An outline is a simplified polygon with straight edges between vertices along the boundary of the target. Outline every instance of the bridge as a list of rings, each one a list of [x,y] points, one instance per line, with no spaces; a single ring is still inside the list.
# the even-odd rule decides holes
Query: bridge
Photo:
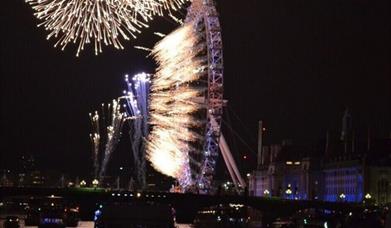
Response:
[[[0,187],[0,194],[3,198],[7,197],[32,196],[49,196],[51,195],[62,196],[66,201],[76,203],[80,205],[81,215],[82,219],[91,220],[93,217],[93,213],[99,204],[103,204],[113,202],[130,202],[135,201],[148,202],[152,202],[171,205],[176,210],[177,221],[182,222],[192,222],[197,212],[201,209],[220,204],[240,204],[254,208],[262,212],[263,218],[272,218],[284,216],[288,216],[301,209],[311,208],[346,211],[351,211],[361,208],[363,204],[343,202],[329,202],[310,200],[288,200],[276,198],[267,198],[232,195],[207,195],[157,192],[137,192],[108,190],[89,188],[40,188],[18,187]]]

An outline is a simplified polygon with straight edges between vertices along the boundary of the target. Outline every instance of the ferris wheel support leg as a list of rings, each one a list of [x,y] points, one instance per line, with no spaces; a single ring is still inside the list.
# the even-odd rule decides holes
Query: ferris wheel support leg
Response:
[[[226,141],[222,142],[223,139],[224,141],[224,137],[220,137],[219,147],[225,163],[226,165],[232,180],[234,184],[236,189],[238,189],[238,181],[233,170],[228,158],[227,153],[226,155],[226,150],[225,145],[226,147]]]
[[[234,160],[230,150],[223,135],[224,134],[221,134],[219,142],[220,148],[222,152],[223,155],[224,153],[227,157],[228,163],[226,161],[227,167],[230,166],[231,166],[235,174],[235,176],[242,187],[245,187],[246,185],[245,181],[243,180]],[[224,149],[221,149],[222,148]]]

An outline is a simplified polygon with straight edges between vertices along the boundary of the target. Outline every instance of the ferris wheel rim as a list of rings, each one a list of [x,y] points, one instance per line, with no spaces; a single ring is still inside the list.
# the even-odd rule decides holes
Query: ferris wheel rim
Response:
[[[205,103],[207,108],[206,117],[207,121],[205,135],[205,141],[203,147],[203,157],[200,171],[197,175],[195,182],[197,188],[207,190],[211,189],[216,162],[219,152],[219,140],[221,132],[220,130],[223,107],[223,49],[222,44],[221,29],[217,12],[215,5],[214,0],[194,0],[189,8],[187,16],[185,21],[203,20],[205,28],[207,49],[208,67],[207,66],[208,76],[208,85]]]

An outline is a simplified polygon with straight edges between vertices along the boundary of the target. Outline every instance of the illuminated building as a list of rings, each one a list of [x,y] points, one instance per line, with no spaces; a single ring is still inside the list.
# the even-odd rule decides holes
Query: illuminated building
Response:
[[[351,114],[346,109],[342,121],[341,136],[339,140],[331,140],[328,133],[325,148],[325,153],[323,165],[324,187],[324,195],[323,200],[328,201],[336,201],[359,202],[366,200],[370,200],[374,202],[381,203],[391,202],[391,139],[385,139],[375,140],[371,137],[369,128],[366,141],[360,141],[353,128]]]
[[[384,203],[391,202],[391,138],[376,139],[370,135],[370,131],[360,135],[354,132],[352,122],[352,117],[347,109],[343,115],[340,137],[332,137],[328,131],[323,149],[301,148],[285,142],[280,145],[272,145],[268,146],[260,145],[258,149],[258,166],[249,180],[249,195],[264,197],[278,197],[290,199],[308,199],[330,201],[362,202],[373,203]],[[361,140],[363,135],[367,135],[366,140]],[[260,137],[259,143],[262,144],[262,137]]]
[[[369,198],[372,202],[382,203],[391,202],[391,162],[390,153],[386,151],[391,149],[391,139],[384,139],[373,143],[369,150],[358,149],[354,151],[350,150],[346,153],[336,149],[329,154],[326,158],[323,165],[324,185],[324,201],[337,201],[360,202]],[[341,198],[341,194],[346,196]]]
[[[321,194],[321,176],[319,159],[314,159],[308,156],[307,157],[308,151],[306,148],[295,146],[288,142],[284,142],[280,145],[262,146],[262,153],[258,154],[262,156],[259,160],[258,168],[253,173],[252,178],[250,178],[249,191],[250,195],[264,197],[279,197],[289,199],[318,199]]]

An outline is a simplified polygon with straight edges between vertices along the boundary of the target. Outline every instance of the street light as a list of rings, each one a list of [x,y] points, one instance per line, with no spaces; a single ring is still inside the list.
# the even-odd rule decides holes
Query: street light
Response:
[[[291,195],[292,194],[291,185],[292,184],[288,184],[287,188],[285,192],[287,195]]]
[[[340,199],[345,200],[346,196],[344,193],[341,193],[339,196]]]
[[[365,196],[365,199],[371,199],[372,197],[368,192]]]
[[[267,189],[265,189],[263,193],[264,195],[268,196],[270,193],[271,192]]]
[[[99,185],[99,181],[96,179],[95,178],[92,182],[92,184],[95,188],[96,187]]]
[[[83,179],[80,183],[81,188],[82,187],[86,186],[86,181],[84,180]]]

